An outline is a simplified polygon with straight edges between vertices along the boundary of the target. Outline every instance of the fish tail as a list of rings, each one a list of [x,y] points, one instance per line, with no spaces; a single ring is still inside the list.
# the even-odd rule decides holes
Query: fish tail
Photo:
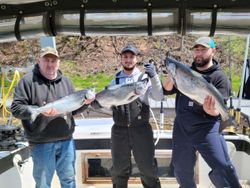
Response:
[[[35,107],[33,107],[29,106],[28,109],[29,113],[30,111],[31,116],[31,120],[34,121],[35,121],[35,120],[39,114]]]
[[[219,127],[219,132],[221,132],[225,129],[229,127],[232,127],[234,132],[237,131],[238,127],[239,129],[239,125],[233,116],[229,116],[230,117],[226,120],[224,121],[221,121],[220,128]]]

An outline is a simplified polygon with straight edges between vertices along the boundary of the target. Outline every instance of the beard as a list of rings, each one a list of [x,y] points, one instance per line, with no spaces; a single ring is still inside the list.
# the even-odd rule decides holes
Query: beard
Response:
[[[123,66],[123,69],[127,71],[131,71],[135,68],[135,64],[133,67],[127,67]]]
[[[202,67],[206,65],[210,62],[210,58],[196,58],[198,57],[194,58],[194,65],[197,67]]]

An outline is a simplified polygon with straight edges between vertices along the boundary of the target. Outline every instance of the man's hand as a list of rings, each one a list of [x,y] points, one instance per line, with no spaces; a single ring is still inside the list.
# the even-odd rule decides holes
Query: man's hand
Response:
[[[204,100],[203,108],[206,113],[212,116],[218,116],[219,114],[218,110],[216,110],[215,105],[215,101],[214,97],[208,95]]]
[[[54,108],[49,109],[48,111],[41,113],[44,115],[49,117],[59,115],[59,112]]]
[[[145,73],[148,74],[149,77],[152,78],[157,74],[155,68],[154,64],[152,63],[148,63],[144,65],[145,69]]]
[[[85,105],[87,105],[91,103],[95,100],[95,96],[94,98],[88,99],[87,98],[84,102]]]
[[[173,88],[174,84],[172,78],[169,76],[167,76],[163,84],[163,88],[167,91],[171,91]]]

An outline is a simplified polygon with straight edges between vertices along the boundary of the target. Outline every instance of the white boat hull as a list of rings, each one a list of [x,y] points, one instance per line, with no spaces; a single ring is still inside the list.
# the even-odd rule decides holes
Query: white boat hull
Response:
[[[95,178],[89,176],[88,171],[88,157],[93,158],[110,158],[110,150],[109,146],[111,129],[113,122],[110,118],[103,119],[85,119],[75,121],[77,124],[74,136],[76,143],[76,172],[77,188],[111,188],[111,182],[110,177],[101,177]],[[230,157],[236,169],[237,173],[243,184],[243,188],[250,188],[250,178],[249,174],[250,168],[249,163],[250,165],[250,140],[247,136],[239,135],[228,135],[224,137],[227,140]],[[13,166],[0,174],[1,187],[16,188],[34,188],[35,186],[34,180],[32,176],[32,161],[30,157],[23,162],[22,155],[12,153]],[[159,134],[160,140],[156,148],[156,158],[171,158],[171,149],[172,131],[166,131]],[[200,188],[212,188],[213,186],[208,177],[209,168],[202,158],[198,154],[197,166],[196,164],[197,178],[197,186]],[[175,188],[179,187],[175,179],[170,177],[161,177],[162,188]],[[129,186],[131,188],[138,188],[142,187],[140,183],[139,177],[132,177]],[[55,188],[60,187],[58,178],[56,176],[53,178],[52,187]],[[158,136],[157,132],[155,132],[154,137]],[[236,147],[231,143],[237,143]],[[240,144],[244,147],[239,148]],[[23,163],[20,166],[19,162]],[[246,151],[243,151],[245,147]]]

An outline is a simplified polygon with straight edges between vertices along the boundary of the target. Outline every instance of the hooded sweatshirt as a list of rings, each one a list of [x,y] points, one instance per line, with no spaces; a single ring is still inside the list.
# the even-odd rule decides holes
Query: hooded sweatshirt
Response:
[[[172,94],[176,92],[177,93],[176,98],[176,121],[180,122],[183,124],[187,125],[194,126],[202,124],[213,124],[220,119],[220,116],[211,116],[206,113],[203,109],[202,105],[199,104],[195,101],[189,98],[180,92],[174,87],[172,91],[168,91],[164,90],[165,95],[166,94]],[[230,92],[231,87],[229,81],[225,75],[222,71],[218,63],[214,59],[213,61],[213,66],[204,71],[200,71],[196,69],[194,63],[192,64],[191,69],[202,74],[207,81],[215,86],[222,95],[224,97],[225,101],[228,99]]]
[[[72,134],[74,130],[75,123],[73,119],[72,113],[65,115],[59,115],[51,117],[48,117],[41,114],[33,121],[31,119],[31,113],[29,109],[31,107],[40,107],[48,103],[52,102],[61,98],[74,92],[73,86],[70,80],[64,76],[58,70],[57,77],[53,80],[49,80],[42,75],[39,70],[39,66],[37,64],[31,72],[27,73],[20,81],[15,89],[14,98],[11,107],[12,115],[22,120],[23,127],[24,127],[26,136],[30,143],[34,144],[51,142],[68,139],[72,138]]]

